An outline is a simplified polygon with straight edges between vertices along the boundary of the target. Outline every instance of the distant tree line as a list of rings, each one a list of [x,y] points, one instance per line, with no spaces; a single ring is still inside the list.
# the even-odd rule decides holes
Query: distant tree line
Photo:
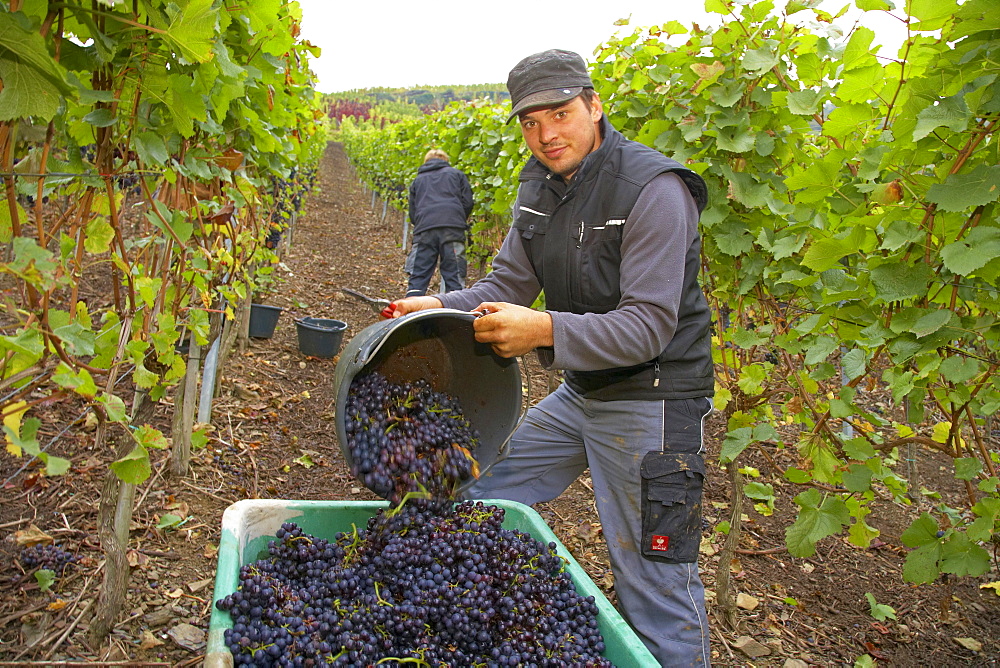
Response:
[[[496,104],[510,97],[503,84],[476,84],[459,86],[430,86],[418,88],[393,88],[377,87],[326,94],[323,99],[329,116],[339,122],[348,116],[357,121],[365,121],[374,118],[382,118],[390,120],[429,114],[442,110],[453,101],[468,101],[485,99]]]

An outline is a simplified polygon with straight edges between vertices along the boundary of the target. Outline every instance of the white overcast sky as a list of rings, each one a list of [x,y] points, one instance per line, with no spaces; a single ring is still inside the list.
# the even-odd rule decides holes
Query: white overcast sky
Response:
[[[311,61],[322,92],[336,92],[360,88],[505,83],[508,71],[523,57],[552,47],[577,51],[589,62],[595,48],[614,34],[627,35],[637,26],[658,25],[674,19],[685,25],[720,26],[723,17],[703,11],[703,0],[583,0],[506,3],[478,0],[299,0],[303,13],[302,37],[322,48],[322,57]],[[865,24],[876,32],[876,43],[891,45],[893,52],[903,38],[900,22],[882,13],[868,12]],[[834,14],[847,5],[853,6],[853,0],[823,0],[821,8]],[[615,21],[632,15],[628,27],[615,27]],[[851,28],[852,21],[847,16],[836,22],[846,30]]]

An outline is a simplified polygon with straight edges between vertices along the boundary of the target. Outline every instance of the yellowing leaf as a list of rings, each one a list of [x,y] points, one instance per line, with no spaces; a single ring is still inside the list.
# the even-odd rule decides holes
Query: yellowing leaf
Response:
[[[935,424],[933,429],[932,438],[935,442],[942,443],[946,443],[953,424],[949,421],[945,421]]]
[[[3,418],[3,426],[7,427],[16,434],[20,434],[21,420],[27,408],[27,404],[21,400],[10,405],[13,410],[5,414]],[[7,453],[19,458],[22,454],[22,448],[11,440],[10,435],[5,432],[6,446]]]
[[[84,246],[87,251],[94,254],[102,253],[109,250],[111,243],[114,238],[115,232],[107,217],[99,215],[91,219],[87,224],[85,228],[85,235]]]
[[[980,589],[993,589],[995,594],[1000,595],[1000,580],[980,585]]]
[[[67,606],[67,602],[63,600],[59,599],[47,605],[46,609],[50,611],[57,611],[61,610]]]
[[[6,198],[0,198],[0,243],[10,243],[13,235],[13,223],[9,202]],[[27,214],[19,202],[15,202],[15,213],[19,224],[24,224],[27,220]]]

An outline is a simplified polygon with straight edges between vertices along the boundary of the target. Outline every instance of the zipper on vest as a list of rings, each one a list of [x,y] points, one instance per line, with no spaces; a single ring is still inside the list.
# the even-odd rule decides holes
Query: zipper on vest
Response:
[[[654,378],[653,387],[655,388],[659,386],[660,380],[660,365],[657,359],[654,363]]]

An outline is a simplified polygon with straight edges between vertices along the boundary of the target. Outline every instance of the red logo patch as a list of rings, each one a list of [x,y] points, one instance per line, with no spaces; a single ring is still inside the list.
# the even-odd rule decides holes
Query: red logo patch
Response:
[[[650,548],[655,551],[667,551],[669,544],[669,536],[655,535],[652,538]]]

